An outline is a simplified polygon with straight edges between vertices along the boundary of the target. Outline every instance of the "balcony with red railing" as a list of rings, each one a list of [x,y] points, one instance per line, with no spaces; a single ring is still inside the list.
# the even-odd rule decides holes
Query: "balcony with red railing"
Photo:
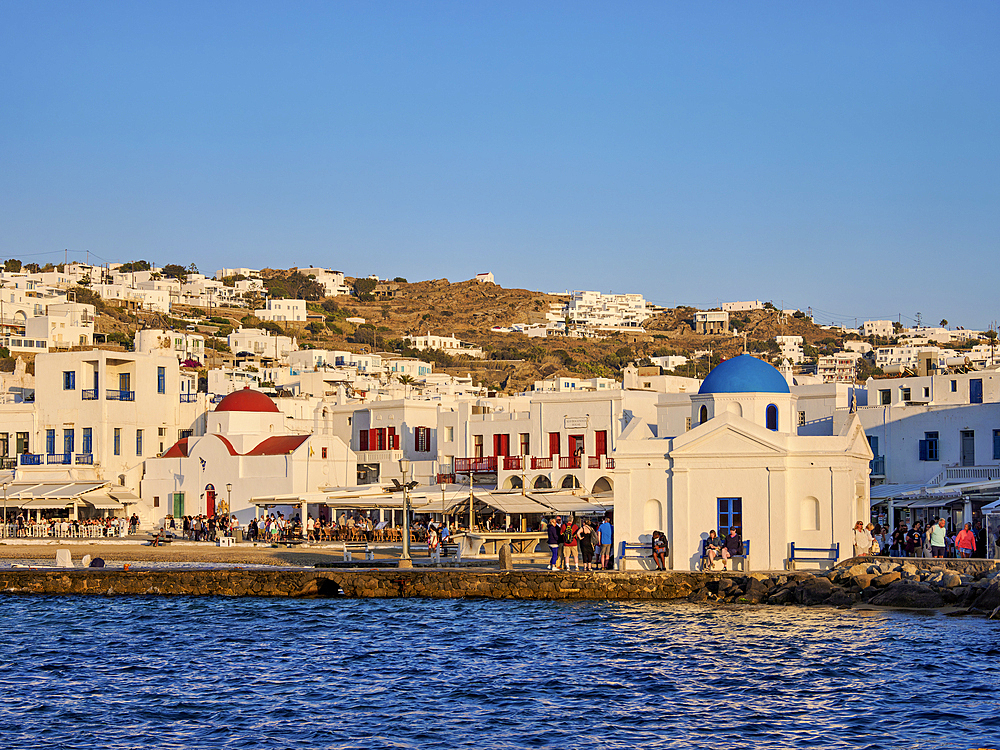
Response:
[[[454,473],[438,473],[436,476],[436,484],[454,484],[456,481],[456,477]]]
[[[600,469],[604,468],[609,469],[614,469],[614,459],[605,455],[603,456],[592,456],[588,458],[588,469]]]
[[[572,470],[581,468],[581,456],[559,456],[559,468]]]
[[[531,457],[531,470],[543,470],[552,469],[554,460],[552,457],[546,458]]]
[[[455,474],[481,473],[493,473],[497,471],[498,462],[497,457],[481,457],[477,458],[455,458],[454,462]]]
[[[524,457],[520,456],[503,456],[503,469],[506,471],[519,471],[523,470],[525,462],[524,461]]]

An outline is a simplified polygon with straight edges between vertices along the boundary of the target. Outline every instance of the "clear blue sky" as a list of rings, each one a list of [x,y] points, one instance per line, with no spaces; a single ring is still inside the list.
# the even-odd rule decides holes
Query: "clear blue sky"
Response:
[[[208,274],[223,266],[325,265],[356,275],[462,280],[489,269],[503,286],[552,291],[587,289],[639,292],[665,305],[759,298],[815,310],[820,321],[888,316],[981,327],[1000,317],[1000,2],[468,2],[57,2],[0,0],[0,256],[44,261],[92,254],[110,261],[194,262]]]

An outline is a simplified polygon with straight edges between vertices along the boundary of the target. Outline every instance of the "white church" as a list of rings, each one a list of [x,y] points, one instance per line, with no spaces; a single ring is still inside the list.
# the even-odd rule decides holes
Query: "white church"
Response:
[[[146,516],[159,526],[169,516],[233,514],[245,525],[254,515],[254,506],[248,502],[252,496],[316,492],[320,487],[354,484],[356,477],[356,455],[340,438],[330,434],[298,434],[289,432],[285,426],[286,417],[266,394],[248,388],[228,394],[207,417],[206,435],[180,439],[159,457],[146,459],[140,493]]]
[[[793,542],[797,547],[831,548],[840,543],[840,559],[852,556],[852,528],[855,521],[869,519],[869,462],[873,456],[858,417],[853,413],[837,435],[799,434],[797,400],[781,373],[769,364],[746,353],[721,363],[706,377],[697,394],[663,394],[658,401],[655,425],[636,418],[622,434],[615,448],[615,540],[648,542],[654,529],[664,531],[671,545],[667,565],[674,570],[696,570],[701,562],[702,542],[711,528],[724,537],[734,525],[749,543],[748,570],[780,570],[786,568]],[[625,560],[625,567],[650,567],[646,560]]]

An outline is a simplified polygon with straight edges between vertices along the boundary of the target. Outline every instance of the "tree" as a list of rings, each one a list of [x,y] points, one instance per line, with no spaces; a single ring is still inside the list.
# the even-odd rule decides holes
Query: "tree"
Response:
[[[123,264],[119,267],[118,272],[123,273],[128,273],[138,271],[147,271],[151,269],[151,266],[149,262],[144,260],[137,260],[135,261],[131,261]]]
[[[318,321],[313,321],[307,324],[306,329],[312,334],[317,336],[324,332],[326,327],[325,324]]]
[[[175,278],[182,282],[186,280],[189,271],[184,267],[178,264],[167,264],[161,269],[162,275],[167,278]]]
[[[946,319],[942,319],[940,322],[941,327],[947,327],[949,321]]]
[[[356,279],[352,287],[357,298],[364,301],[370,301],[374,299],[373,293],[377,285],[376,280],[370,278]]]
[[[396,283],[408,283],[406,278],[397,276],[392,280]]]
[[[4,262],[4,271],[9,272],[17,272],[21,271],[22,266],[22,262],[20,260],[11,258]]]

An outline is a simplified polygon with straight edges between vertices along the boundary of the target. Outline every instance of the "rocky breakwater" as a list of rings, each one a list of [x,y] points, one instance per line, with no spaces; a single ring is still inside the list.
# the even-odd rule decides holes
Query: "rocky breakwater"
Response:
[[[1000,571],[995,563],[984,561],[968,561],[932,560],[872,560],[858,559],[839,566],[828,572],[774,582],[761,601],[771,604],[827,605],[836,606],[868,605],[882,607],[908,609],[931,609],[948,608],[949,614],[977,614],[1000,620]]]

